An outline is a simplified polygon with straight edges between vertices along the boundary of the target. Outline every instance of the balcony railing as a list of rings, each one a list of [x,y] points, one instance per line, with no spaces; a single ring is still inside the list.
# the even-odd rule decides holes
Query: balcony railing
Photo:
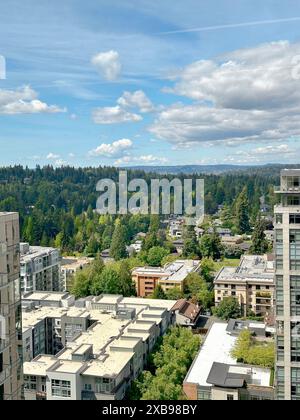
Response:
[[[275,186],[274,188],[274,192],[277,193],[300,193],[300,187],[298,186],[292,186],[282,185],[280,186]]]
[[[271,293],[267,292],[256,292],[256,298],[260,299],[258,298],[260,298],[265,300],[270,299],[272,298]]]

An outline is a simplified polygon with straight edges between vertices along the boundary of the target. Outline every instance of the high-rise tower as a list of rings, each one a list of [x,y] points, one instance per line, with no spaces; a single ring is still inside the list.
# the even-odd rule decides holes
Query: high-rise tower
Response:
[[[19,218],[17,213],[0,213],[0,400],[19,400],[22,396],[22,345],[20,283],[20,276],[19,272],[20,268],[19,257]]]
[[[281,195],[281,203],[275,207],[275,242],[276,264],[276,295],[277,347],[276,374],[277,396],[279,400],[300,400],[300,170],[292,170],[288,169],[281,172],[281,185],[274,190]]]

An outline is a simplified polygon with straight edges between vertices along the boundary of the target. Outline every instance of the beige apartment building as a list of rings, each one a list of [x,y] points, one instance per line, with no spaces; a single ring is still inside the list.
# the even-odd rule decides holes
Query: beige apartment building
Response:
[[[276,383],[277,387],[277,399],[282,400],[300,400],[300,170],[290,169],[286,169],[281,172],[281,185],[275,188],[275,192],[281,196],[281,203],[275,207],[275,241],[276,263],[276,315],[277,337]]]
[[[162,267],[141,267],[135,268],[132,272],[132,279],[136,286],[137,295],[140,297],[147,297],[151,295],[159,284],[165,292],[173,288],[177,288],[183,291],[185,286],[186,279],[189,274],[193,272],[198,272],[200,269],[200,261],[194,260],[177,260]]]
[[[38,337],[39,345],[31,351],[28,347],[27,360],[24,364],[25,400],[123,400],[132,381],[136,379],[147,364],[148,358],[159,337],[163,336],[175,322],[175,314],[172,309],[177,301],[128,298],[116,295],[105,295],[80,299],[75,301],[73,295],[53,293],[37,292],[22,297],[24,341],[31,336]],[[48,343],[51,337],[55,338],[54,343]]]
[[[22,346],[21,313],[19,259],[19,217],[17,213],[5,213],[1,212],[0,215],[0,400],[19,400],[22,396],[22,384],[23,380],[22,373]]]
[[[258,316],[264,316],[272,313],[273,309],[275,289],[274,273],[275,273],[273,256],[267,255],[261,256],[247,255],[242,257],[238,267],[223,267],[217,275],[214,281],[215,302],[217,306],[227,297],[234,297],[239,301],[244,315],[251,312]]]

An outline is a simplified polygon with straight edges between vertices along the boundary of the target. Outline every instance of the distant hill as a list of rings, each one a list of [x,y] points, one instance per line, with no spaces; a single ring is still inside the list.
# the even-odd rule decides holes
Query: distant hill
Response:
[[[275,164],[257,165],[253,166],[249,165],[230,165],[223,164],[219,165],[189,165],[167,166],[134,166],[127,169],[139,170],[143,170],[142,171],[160,174],[178,174],[182,173],[187,174],[212,174],[216,175],[231,172],[236,172],[251,173],[259,171],[260,172],[269,172],[270,174],[273,172],[277,172],[284,168],[300,168],[300,164],[290,165]]]

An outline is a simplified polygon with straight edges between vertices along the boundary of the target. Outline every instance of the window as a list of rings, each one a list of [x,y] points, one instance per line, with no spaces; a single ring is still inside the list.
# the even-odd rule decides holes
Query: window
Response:
[[[279,270],[283,269],[283,258],[281,257],[282,258],[277,257],[276,260],[276,269]]]
[[[300,214],[290,214],[289,219],[289,223],[292,224],[300,224]]]
[[[276,224],[282,224],[283,222],[283,215],[281,214],[276,214],[275,218],[276,222]]]
[[[227,400],[229,401],[233,401],[234,400],[234,396],[232,394],[228,394],[227,396]]]
[[[292,189],[297,188],[300,186],[300,178],[297,176],[289,176],[287,179],[287,185],[288,189]]]
[[[92,391],[92,385],[90,384],[85,384],[84,386],[84,390],[87,391]]]
[[[283,305],[284,297],[283,290],[277,290],[276,293],[276,303],[279,305]]]
[[[279,275],[277,275],[276,278],[276,286],[277,290],[279,289],[283,289],[283,276]]]
[[[60,380],[52,380],[51,384],[51,388],[52,396],[66,398],[70,398],[71,396],[71,383],[70,381]]]
[[[284,338],[282,336],[278,336],[277,339],[277,360],[279,361],[283,361],[284,359]]]
[[[282,256],[283,254],[283,230],[279,229],[281,230],[276,230],[275,234],[276,252],[276,256]]]
[[[288,196],[287,199],[287,205],[290,206],[299,206],[300,204],[300,196]]]
[[[299,397],[300,393],[300,368],[292,368],[291,373],[292,384],[291,385],[291,393],[293,397]]]

